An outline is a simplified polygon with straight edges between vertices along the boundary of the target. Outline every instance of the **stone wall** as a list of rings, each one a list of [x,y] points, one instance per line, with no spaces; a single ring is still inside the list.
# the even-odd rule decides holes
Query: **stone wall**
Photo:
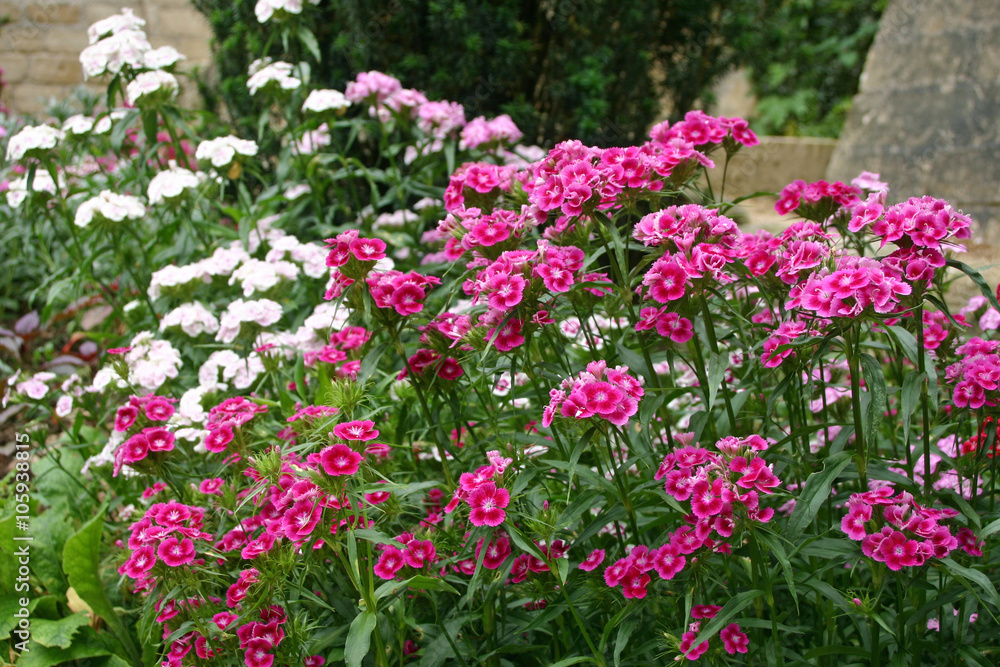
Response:
[[[0,17],[9,17],[10,22],[0,30],[0,62],[8,87],[4,92],[4,101],[14,113],[38,113],[44,109],[49,99],[64,99],[75,87],[85,83],[78,55],[88,44],[87,29],[93,22],[121,12],[122,7],[129,7],[147,21],[145,28],[153,47],[172,45],[187,57],[180,69],[188,71],[194,66],[206,66],[210,61],[210,30],[203,16],[192,7],[189,0],[24,0],[0,0]],[[195,86],[181,79],[186,102],[196,98]],[[98,82],[90,82],[87,86],[96,91],[105,89]]]
[[[996,0],[892,0],[882,19],[879,31],[868,55],[860,88],[827,172],[830,179],[849,179],[863,170],[879,172],[891,187],[893,200],[925,194],[947,199],[978,222],[978,238],[1000,248],[1000,2]],[[1000,263],[1000,252],[994,252],[994,260]]]

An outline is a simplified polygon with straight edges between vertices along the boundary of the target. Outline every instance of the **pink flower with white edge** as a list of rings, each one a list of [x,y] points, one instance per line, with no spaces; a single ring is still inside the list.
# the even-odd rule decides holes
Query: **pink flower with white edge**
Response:
[[[596,549],[591,552],[583,562],[578,566],[580,570],[587,571],[591,571],[599,567],[605,558],[605,550],[601,549]]]
[[[194,561],[195,551],[193,540],[186,538],[179,540],[175,537],[169,537],[160,543],[157,554],[162,561],[167,565],[171,567],[178,567]]]
[[[352,475],[356,473],[363,458],[361,454],[356,452],[346,445],[342,444],[336,444],[325,448],[319,453],[319,462],[323,469],[328,475],[335,476]]]
[[[374,428],[374,422],[367,420],[362,421],[356,420],[349,422],[341,423],[334,427],[333,433],[339,438],[346,440],[359,441],[367,441],[372,440],[378,437],[379,431]]]
[[[480,526],[488,525],[494,527],[499,526],[504,520],[506,516],[504,509],[508,506],[510,497],[507,489],[497,486],[492,482],[484,482],[469,494],[468,501],[470,508],[470,521],[473,525]]]
[[[373,568],[376,575],[383,579],[388,580],[394,579],[397,573],[405,565],[405,558],[403,552],[398,548],[391,546],[387,546],[382,552],[378,562]]]

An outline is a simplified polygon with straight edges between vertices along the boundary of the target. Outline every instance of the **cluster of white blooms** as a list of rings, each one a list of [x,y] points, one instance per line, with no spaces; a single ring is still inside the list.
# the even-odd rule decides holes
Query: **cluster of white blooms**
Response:
[[[302,272],[310,278],[322,278],[328,276],[329,270],[325,263],[329,251],[316,244],[300,242],[296,237],[289,235],[285,235],[268,239],[270,249],[264,258],[270,263],[288,258],[292,261],[300,263],[302,267]],[[276,232],[281,230],[272,230]]]
[[[255,6],[255,14],[259,23],[265,23],[277,13],[280,19],[281,13],[298,15],[301,14],[303,7],[303,0],[258,0]],[[319,0],[308,0],[311,4],[315,5],[319,4]]]
[[[226,385],[212,381],[201,381],[202,373],[199,369],[200,384],[186,391],[180,399],[177,408],[177,412],[190,423],[203,423],[208,415],[203,404],[204,399],[207,395],[226,390]],[[204,364],[201,368],[205,368]]]
[[[252,323],[262,327],[266,327],[278,321],[282,315],[282,310],[279,304],[269,299],[249,300],[238,299],[230,303],[220,319],[220,327],[215,339],[223,343],[231,343],[236,339],[244,323]]]
[[[289,280],[294,281],[298,276],[300,271],[298,266],[290,262],[280,260],[271,262],[254,259],[250,259],[241,264],[232,274],[229,281],[230,286],[239,283],[245,297],[249,297],[258,292],[268,292],[277,286],[283,280]]]
[[[154,391],[164,384],[168,378],[176,378],[182,363],[180,353],[167,341],[154,339],[152,332],[141,332],[133,338],[124,359],[129,369],[128,383],[122,379],[114,368],[106,365],[95,374],[92,384],[95,391],[101,391],[114,381],[119,388],[126,388],[130,383],[148,391]]]
[[[88,28],[89,45],[81,52],[80,61],[86,77],[96,77],[105,74],[118,75],[126,66],[134,70],[160,70],[171,67],[185,57],[170,45],[153,50],[143,29],[146,21],[135,16],[131,9],[123,9],[122,13],[96,22]],[[130,104],[144,94],[137,89],[129,94]],[[142,86],[151,92],[152,79],[148,77]],[[168,80],[162,77],[156,90],[169,85]]]
[[[173,327],[179,327],[187,336],[195,337],[203,333],[215,334],[219,327],[219,321],[204,305],[197,301],[192,303],[185,303],[166,314],[160,323],[160,332]]]
[[[126,99],[130,105],[173,99],[177,95],[179,88],[177,79],[170,73],[160,70],[152,70],[139,73],[128,85],[126,91]]]
[[[159,204],[180,197],[186,190],[198,188],[208,177],[202,172],[193,172],[187,169],[178,167],[174,161],[170,161],[168,169],[159,173],[151,179],[147,190],[147,194],[150,204]]]
[[[329,111],[340,111],[349,107],[351,103],[342,92],[336,90],[326,89],[312,90],[303,104],[302,109],[303,112],[323,113]]]
[[[6,195],[7,204],[14,208],[19,207],[27,197],[29,193],[28,186],[28,177],[24,176],[10,181]],[[46,170],[36,170],[31,186],[31,192],[43,192],[54,196],[57,191],[57,185]],[[60,173],[58,186],[59,190],[65,187],[65,180]]]
[[[15,135],[9,139],[6,154],[7,160],[14,161],[22,159],[29,153],[36,151],[46,151],[55,148],[65,137],[65,131],[46,125],[26,126]]]
[[[250,257],[239,242],[233,242],[229,248],[219,248],[209,257],[188,265],[180,266],[169,265],[153,273],[147,293],[151,299],[158,299],[165,289],[183,288],[190,287],[192,283],[209,283],[214,276],[228,276],[244,261]]]
[[[80,227],[87,227],[95,218],[115,222],[120,222],[126,219],[139,219],[145,216],[146,210],[141,200],[130,195],[120,195],[108,190],[102,190],[100,194],[85,201],[78,208],[75,215],[75,224]]]
[[[227,136],[211,140],[207,140],[200,142],[196,149],[195,156],[197,160],[210,162],[213,167],[220,169],[228,166],[233,162],[237,155],[248,156],[255,156],[259,150],[257,145],[254,141],[240,139],[234,136]]]
[[[258,353],[254,352],[244,359],[231,350],[221,350],[212,353],[198,370],[199,385],[211,387],[217,386],[221,383],[224,388],[228,386],[238,389],[245,389],[250,387],[257,378],[264,370],[263,363]]]
[[[92,117],[81,114],[75,114],[66,119],[62,125],[62,131],[68,134],[75,135],[83,135],[89,133],[93,129],[95,121]]]
[[[282,90],[293,90],[298,88],[302,85],[302,81],[292,75],[293,65],[284,61],[270,62],[258,58],[250,66],[247,86],[251,95],[255,95],[261,89],[272,85]]]

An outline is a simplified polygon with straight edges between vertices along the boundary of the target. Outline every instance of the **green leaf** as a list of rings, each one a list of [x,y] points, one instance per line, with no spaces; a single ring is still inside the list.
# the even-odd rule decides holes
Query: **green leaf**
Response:
[[[904,328],[897,325],[889,325],[887,328],[893,336],[902,349],[906,357],[915,365],[919,363],[917,341],[913,334]]]
[[[962,566],[950,558],[944,558],[941,561],[947,570],[969,589],[972,590],[969,581],[974,582],[982,591],[985,595],[985,599],[996,608],[1000,609],[1000,595],[988,576],[980,571]],[[977,594],[977,598],[981,599]]]
[[[460,593],[442,578],[425,576],[426,575],[417,575],[402,581],[390,581],[383,584],[376,589],[375,594],[375,599],[378,600],[394,593],[403,588],[409,588],[424,591],[442,591],[456,594]]]
[[[733,617],[741,611],[754,600],[764,594],[764,590],[750,590],[738,594],[729,600],[716,615],[699,632],[692,645],[696,646],[709,639],[721,630],[729,621]]]
[[[904,438],[904,443],[910,443],[911,420],[919,399],[921,384],[923,378],[918,370],[910,370],[905,374],[901,394],[901,399],[900,418],[902,419]]]
[[[864,433],[865,441],[871,447],[875,442],[877,431],[886,410],[886,385],[884,375],[880,364],[874,357],[866,353],[862,353],[861,359],[869,397],[866,413],[864,417]]]
[[[720,387],[724,379],[725,373],[729,363],[727,352],[712,353],[709,359],[708,367],[709,399],[707,409],[711,410]]]
[[[966,274],[972,280],[995,309],[1000,310],[1000,302],[998,302],[996,295],[989,285],[980,273],[966,264],[960,261],[952,259],[948,259],[945,265],[959,270]]]
[[[31,624],[32,639],[43,646],[50,647],[69,648],[74,635],[81,626],[89,625],[89,615],[85,612],[78,612],[55,621],[43,619],[33,620]]]
[[[618,634],[615,643],[615,647],[613,656],[615,667],[619,667],[621,660],[621,653],[627,644],[630,637],[638,624],[639,619],[634,616],[620,626]]]
[[[852,454],[848,452],[840,452],[825,459],[823,469],[810,475],[807,479],[803,491],[800,495],[793,513],[788,522],[786,537],[793,542],[800,536],[806,527],[812,522],[820,508],[829,496],[833,483],[840,474],[851,462]]]
[[[297,33],[299,39],[302,44],[314,58],[317,62],[321,61],[321,55],[317,38],[311,30],[303,24],[299,24]]]
[[[369,653],[371,634],[376,625],[376,614],[370,610],[366,610],[355,617],[350,626],[345,647],[345,662],[348,667],[360,667],[363,660]]]

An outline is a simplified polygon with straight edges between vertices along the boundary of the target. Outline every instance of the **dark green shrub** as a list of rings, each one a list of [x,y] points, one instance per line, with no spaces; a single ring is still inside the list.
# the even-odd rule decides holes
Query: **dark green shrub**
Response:
[[[400,78],[404,85],[425,91],[429,97],[462,102],[468,118],[509,113],[525,134],[525,142],[547,144],[570,138],[600,145],[626,144],[642,139],[651,123],[660,119],[666,102],[678,117],[706,93],[714,81],[735,62],[736,53],[726,45],[747,27],[755,1],[683,0],[665,2],[578,0],[468,2],[460,0],[347,0],[307,7],[300,19],[312,30],[322,59],[312,67],[315,83],[340,89],[360,71],[381,70]],[[255,0],[192,0],[209,19],[215,33],[215,52],[221,78],[221,99],[244,133],[253,133],[261,110],[245,91],[248,64],[263,54],[295,60],[310,52],[309,42],[283,44],[272,25],[260,25],[254,15]]]

